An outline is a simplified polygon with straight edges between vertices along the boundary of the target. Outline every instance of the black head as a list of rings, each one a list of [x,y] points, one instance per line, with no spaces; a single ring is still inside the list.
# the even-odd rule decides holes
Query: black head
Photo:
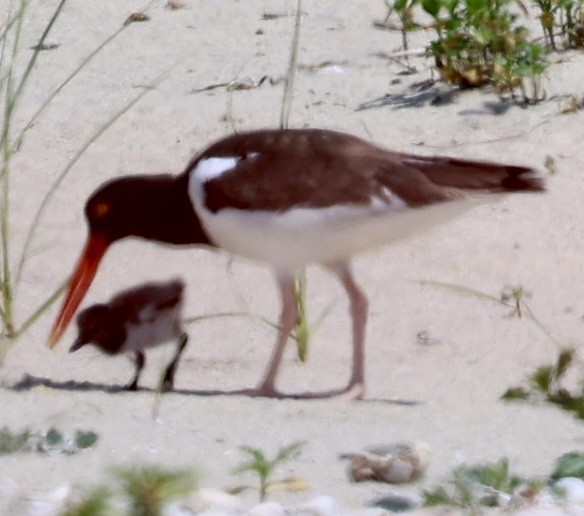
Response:
[[[95,304],[81,311],[77,316],[78,336],[70,348],[69,352],[75,352],[87,344],[93,344],[105,351],[109,353],[115,353],[123,344],[125,337],[125,332],[123,322],[116,319],[114,314],[106,304]]]
[[[88,200],[85,207],[85,213],[89,228],[90,235],[100,235],[109,243],[131,236],[177,245],[192,244],[209,244],[196,215],[188,194],[188,178],[184,176],[160,175],[148,175],[146,176],[129,176],[115,179],[101,186]]]

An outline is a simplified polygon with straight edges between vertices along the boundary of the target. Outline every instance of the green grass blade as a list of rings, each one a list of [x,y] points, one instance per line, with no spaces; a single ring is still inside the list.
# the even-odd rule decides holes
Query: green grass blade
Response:
[[[306,298],[306,272],[304,271],[298,275],[295,282],[294,294],[296,299],[298,314],[298,318],[292,335],[297,344],[297,356],[302,363],[306,362],[308,354],[308,349],[311,337],[311,329],[308,320],[308,312]]]
[[[2,316],[5,333],[10,336],[13,330],[12,302],[13,298],[12,293],[12,286],[11,271],[9,261],[9,210],[8,206],[9,198],[9,182],[5,180],[2,186],[2,207],[0,215],[0,237],[2,244],[2,279],[1,283],[2,291]]]
[[[248,312],[218,312],[220,313],[207,314],[198,316],[194,316],[183,319],[183,323],[188,325],[209,319],[228,317],[245,317],[257,320],[268,325],[269,326],[278,331],[280,328],[279,326],[268,319],[266,317]]]
[[[464,286],[430,280],[418,280],[417,283],[423,286],[430,286],[448,289],[464,295],[469,295],[476,298],[490,301],[507,307],[512,306],[503,301],[498,297]]]
[[[66,280],[52,293],[28,318],[17,330],[15,336],[15,340],[19,338],[37,321],[39,317],[43,315],[48,308],[58,299],[65,290],[68,284],[68,280]]]
[[[24,88],[33,69],[44,42],[46,39],[54,24],[58,18],[67,0],[61,0],[45,28],[38,42],[35,46],[31,57],[16,89],[14,95],[14,104],[19,99]],[[15,108],[13,104],[12,109]]]
[[[297,0],[297,5],[295,25],[287,73],[284,89],[280,121],[280,128],[283,129],[288,128],[289,118],[292,100],[294,81],[296,73],[299,41],[300,37],[301,15],[301,0]]]
[[[422,280],[416,282],[422,285],[449,289],[458,293],[472,296],[478,299],[486,300],[506,307],[515,308],[515,303],[508,302],[498,297],[467,287],[459,285],[428,280]],[[522,297],[520,305],[527,317],[557,346],[562,350],[566,347],[539,319]]]
[[[6,40],[8,33],[12,27],[16,22],[22,11],[26,6],[26,2],[21,2],[20,8],[15,14],[10,17],[10,11],[8,14],[9,18],[2,26],[0,29],[0,40]]]
[[[3,330],[6,335],[11,336],[13,332],[13,323],[12,306],[13,302],[12,281],[10,262],[9,219],[10,214],[9,203],[10,197],[9,192],[10,188],[8,178],[11,156],[9,145],[9,138],[13,111],[16,96],[14,90],[16,64],[24,20],[26,1],[21,0],[21,8],[15,21],[12,49],[10,54],[8,68],[2,82],[4,101],[4,106],[2,122],[2,131],[0,137],[0,150],[2,157],[2,166],[0,172],[0,181],[3,181],[1,194],[2,204],[0,211],[0,241],[2,245],[2,267],[1,290],[3,309]],[[7,38],[3,40],[2,57],[4,62],[7,50]]]

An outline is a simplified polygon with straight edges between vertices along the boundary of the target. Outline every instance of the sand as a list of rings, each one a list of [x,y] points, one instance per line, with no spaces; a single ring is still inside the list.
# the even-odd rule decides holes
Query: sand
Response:
[[[93,485],[106,478],[109,466],[154,463],[172,468],[195,467],[201,472],[201,485],[222,489],[251,479],[230,474],[244,457],[237,447],[249,444],[273,454],[281,446],[304,439],[308,444],[278,473],[299,475],[308,483],[308,492],[273,494],[272,500],[295,504],[318,495],[331,495],[347,510],[355,510],[387,492],[415,494],[443,479],[455,465],[508,458],[518,474],[545,478],[559,455],[582,447],[582,424],[557,409],[539,405],[505,404],[498,399],[507,388],[521,383],[537,366],[553,361],[559,348],[531,320],[511,317],[507,308],[446,289],[419,284],[420,280],[453,283],[498,296],[505,285],[521,285],[531,292],[530,307],[564,345],[579,345],[584,311],[580,281],[584,241],[582,229],[583,158],[579,150],[584,134],[581,112],[559,114],[567,95],[582,95],[584,57],[568,51],[551,67],[544,83],[548,100],[529,109],[502,103],[494,92],[475,91],[455,94],[449,102],[432,105],[437,89],[417,90],[411,85],[433,78],[430,59],[412,58],[417,73],[403,76],[404,66],[379,55],[400,49],[400,34],[372,29],[372,22],[385,16],[384,2],[305,2],[298,71],[290,122],[291,127],[322,127],[345,131],[400,151],[500,160],[537,167],[545,176],[550,190],[544,195],[516,196],[477,209],[427,235],[367,253],[354,261],[355,274],[371,299],[367,349],[367,397],[361,402],[273,400],[203,393],[256,386],[268,359],[275,336],[270,326],[251,318],[210,319],[189,327],[190,342],[175,378],[178,392],[163,396],[157,419],[152,416],[156,378],[172,349],[152,353],[138,393],[111,393],[108,389],[128,382],[133,366],[124,358],[107,358],[91,348],[69,355],[72,327],[54,352],[45,343],[58,307],[54,305],[8,353],[0,370],[0,423],[14,429],[92,429],[100,435],[96,448],[73,456],[28,454],[2,457],[0,512],[5,515],[15,492],[48,492],[68,483]],[[204,2],[185,0],[184,10],[168,10],[162,0],[147,5],[148,22],[131,24],[64,89],[30,131],[12,163],[11,217],[12,259],[15,264],[34,211],[63,167],[99,126],[162,73],[165,78],[87,150],[62,183],[42,219],[17,293],[16,314],[20,322],[69,275],[85,241],[84,200],[104,180],[126,174],[180,172],[194,153],[231,131],[277,126],[293,22],[294,1]],[[144,281],[182,276],[187,283],[186,316],[245,310],[276,321],[279,307],[271,272],[260,265],[203,250],[173,250],[138,241],[125,241],[110,250],[83,305],[105,300],[121,289]],[[42,53],[18,109],[20,124],[67,74],[133,12],[145,9],[145,1],[69,2],[47,41],[59,47]],[[334,307],[311,343],[308,364],[299,363],[291,343],[278,384],[284,392],[337,388],[347,380],[350,366],[350,331],[345,295],[332,276],[315,267],[309,270],[309,308],[313,321],[332,302]],[[374,444],[415,440],[426,440],[434,450],[426,477],[415,485],[401,488],[374,483],[350,484],[338,455]],[[27,55],[56,2],[33,2],[25,33],[23,56]],[[231,91],[224,87],[198,91],[211,85],[247,78],[257,81],[270,77],[255,89]],[[557,172],[552,176],[542,167],[547,156],[554,157]],[[412,35],[411,47],[422,46],[429,35]],[[241,494],[245,506],[256,503],[256,492]],[[265,12],[285,15],[268,21],[261,18]],[[29,389],[14,389],[29,374]],[[431,343],[421,345],[418,333],[425,332]]]

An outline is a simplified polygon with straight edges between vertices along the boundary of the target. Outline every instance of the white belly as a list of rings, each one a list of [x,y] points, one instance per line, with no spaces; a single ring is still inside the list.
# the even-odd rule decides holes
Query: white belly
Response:
[[[498,200],[501,196],[491,196],[446,202],[421,208],[388,209],[380,210],[378,206],[349,207],[345,206],[320,209],[297,208],[281,213],[269,211],[254,211],[231,209],[223,209],[215,213],[208,211],[199,202],[194,202],[195,209],[211,239],[220,247],[230,252],[253,260],[268,262],[279,268],[298,270],[311,263],[333,263],[347,261],[351,256],[375,247],[413,236],[447,221],[478,205]]]
[[[180,332],[180,323],[177,318],[177,310],[166,310],[150,321],[143,321],[138,324],[126,323],[125,327],[127,336],[122,352],[131,352],[144,350],[178,339]]]

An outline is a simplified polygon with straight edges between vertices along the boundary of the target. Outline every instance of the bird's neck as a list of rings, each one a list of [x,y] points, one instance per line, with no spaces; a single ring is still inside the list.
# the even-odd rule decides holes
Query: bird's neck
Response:
[[[164,180],[159,183],[153,182],[148,184],[150,191],[143,199],[144,202],[140,208],[139,221],[130,233],[134,236],[173,245],[212,245],[202,226],[201,222],[196,214],[188,192],[188,177],[185,173],[171,178],[167,176]]]

